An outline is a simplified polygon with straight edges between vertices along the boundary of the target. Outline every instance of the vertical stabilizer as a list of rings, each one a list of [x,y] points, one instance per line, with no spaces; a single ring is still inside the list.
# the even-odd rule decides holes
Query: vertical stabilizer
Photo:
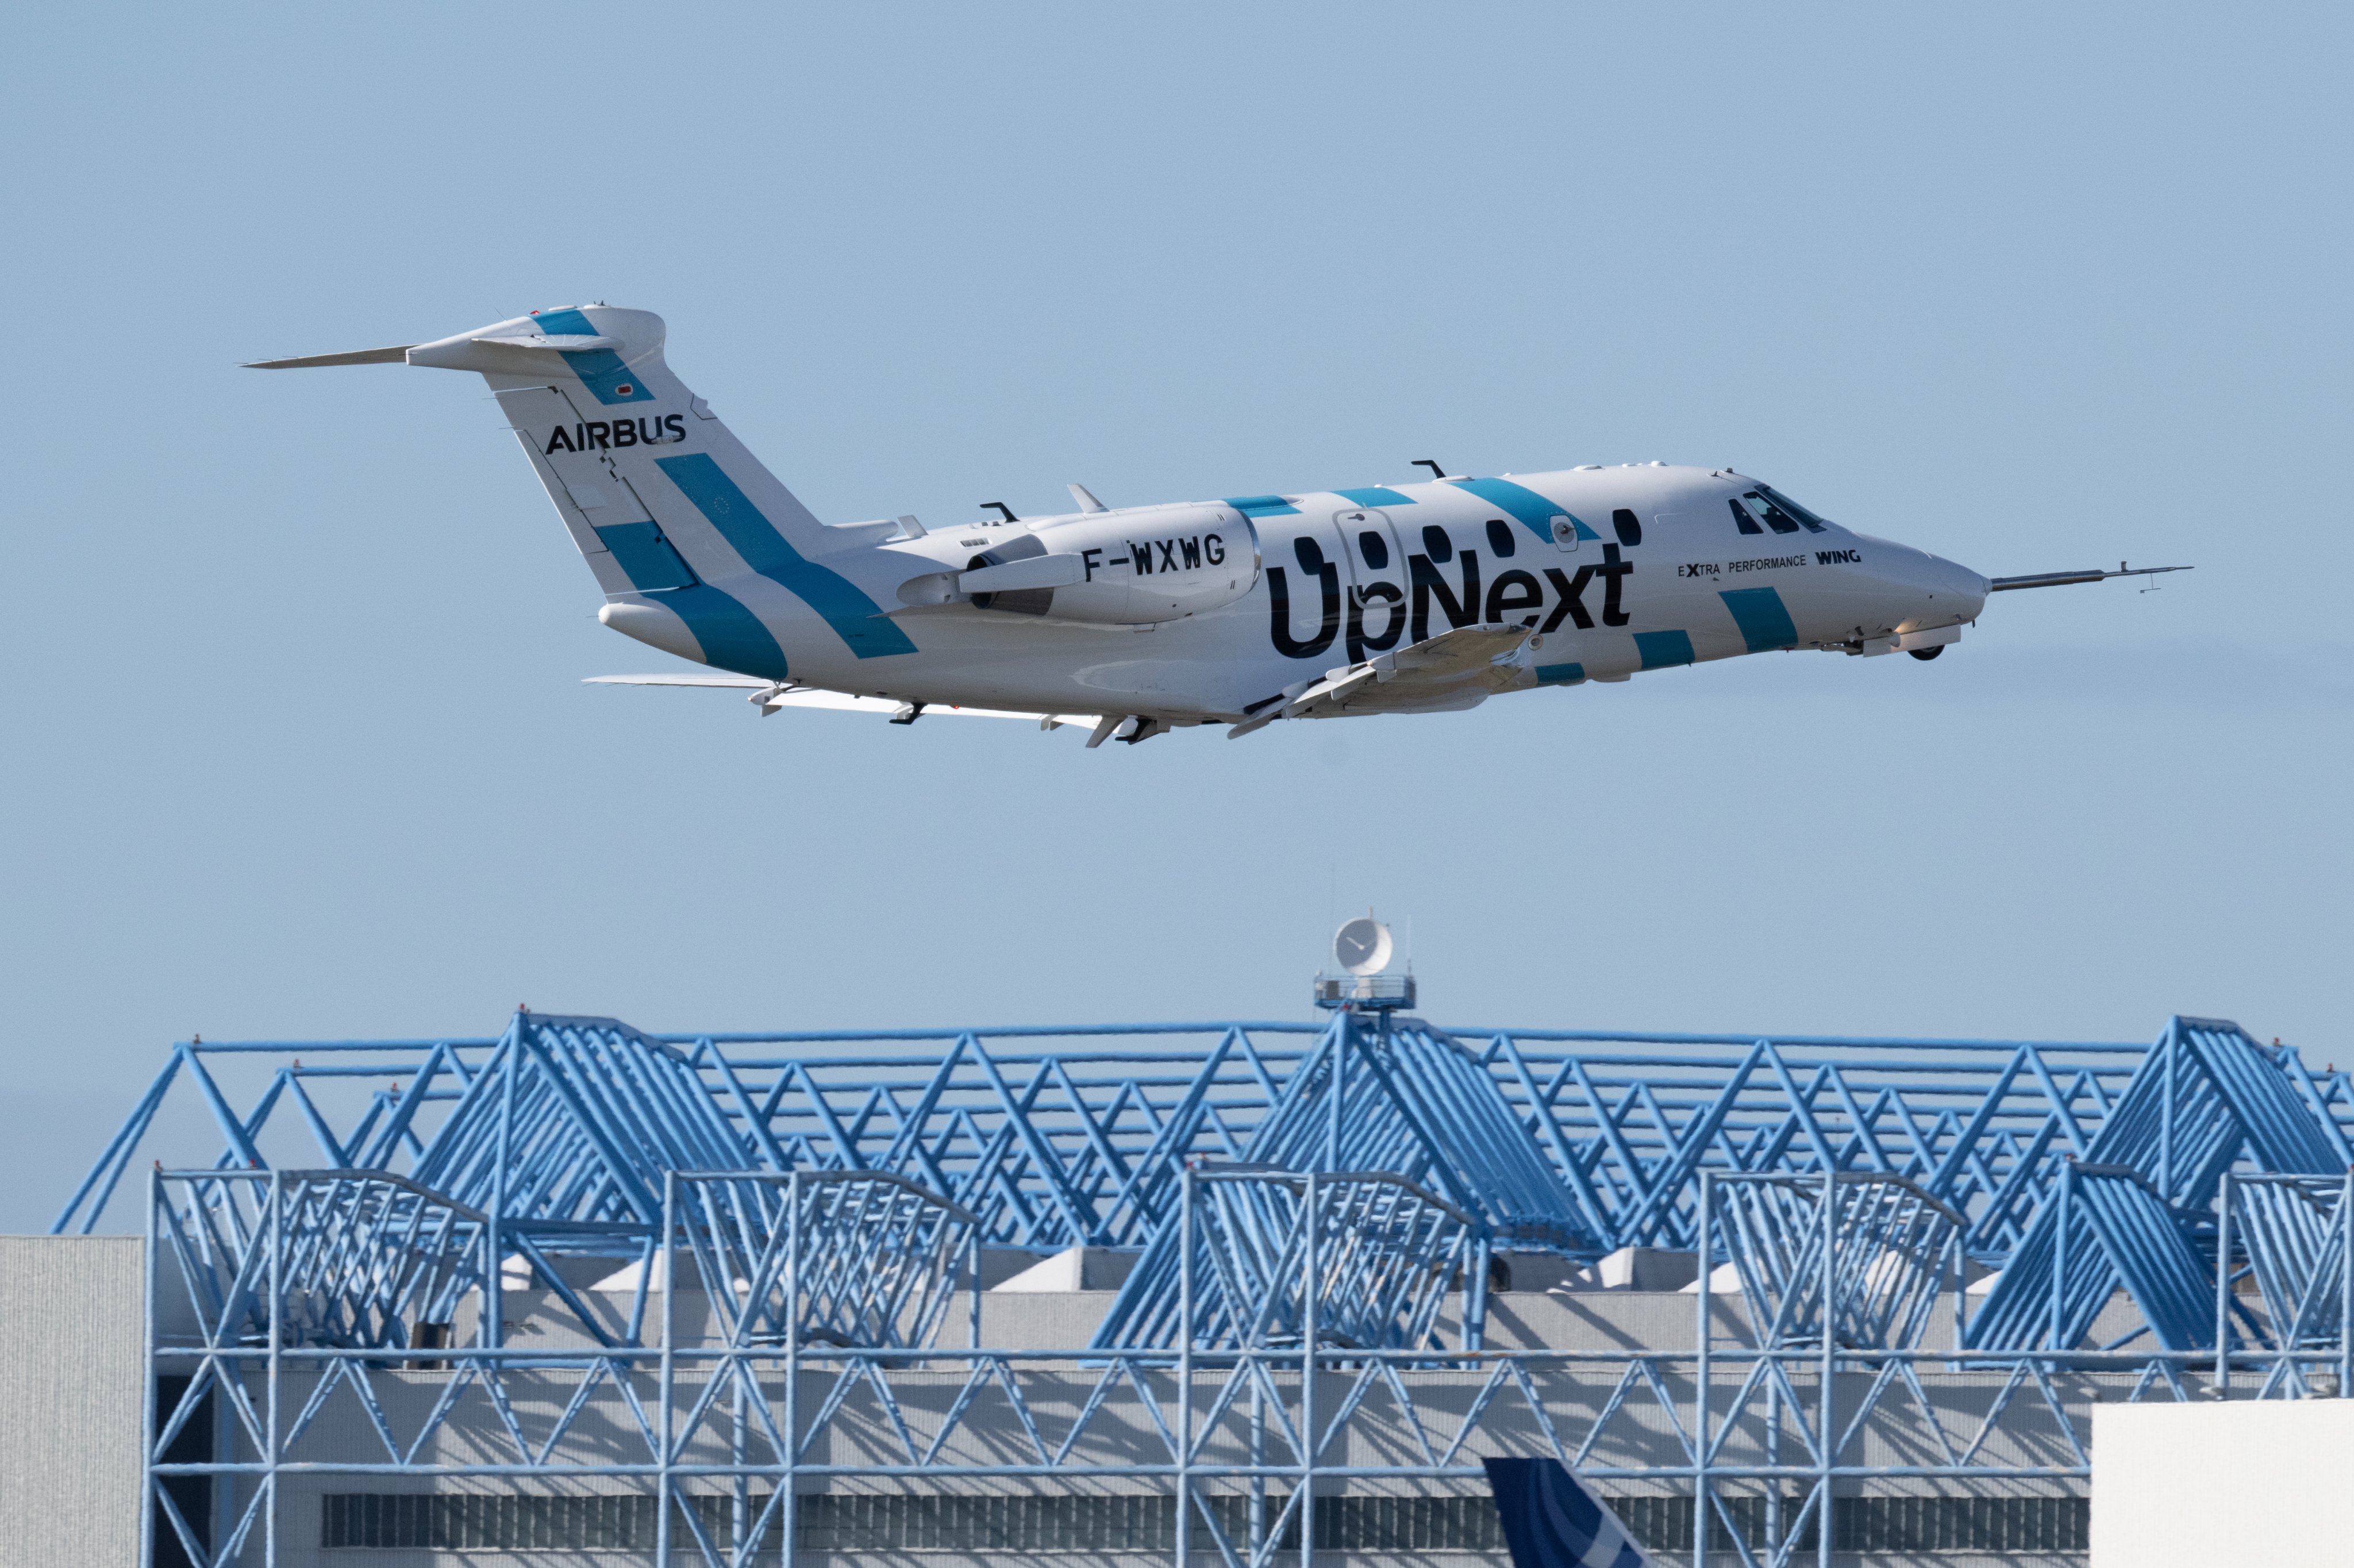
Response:
[[[1482,1458],[1514,1568],[1658,1568],[1654,1560],[1639,1547],[1618,1517],[1584,1480],[1555,1457],[1490,1457]]]
[[[558,514],[607,596],[603,623],[688,659],[770,679],[787,678],[787,645],[864,660],[915,651],[906,634],[860,589],[823,559],[892,532],[891,524],[842,529],[824,527],[666,366],[663,320],[652,313],[594,305],[540,312],[417,346],[263,363],[262,368],[386,362],[478,372],[488,381]]]

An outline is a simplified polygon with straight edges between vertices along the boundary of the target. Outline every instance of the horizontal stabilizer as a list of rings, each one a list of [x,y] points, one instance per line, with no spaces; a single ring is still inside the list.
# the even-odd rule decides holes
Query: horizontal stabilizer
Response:
[[[778,683],[757,676],[715,673],[706,674],[685,673],[667,674],[617,675],[587,678],[583,683],[721,688],[752,690],[767,689]]]
[[[784,708],[871,713],[906,724],[917,716],[945,715],[1032,720],[1049,730],[1064,724],[1095,726],[1102,715],[1087,714],[1027,712],[940,705],[917,705],[887,698],[863,696],[812,688],[779,690],[777,683],[748,675],[677,673],[591,677],[585,683],[656,686],[716,687],[747,691],[766,715]]]
[[[621,340],[599,334],[525,334],[472,337],[470,342],[509,348],[535,349],[562,353],[580,353],[620,347]],[[323,367],[376,364],[405,364],[410,349],[420,345],[408,344],[336,354],[293,357],[246,363],[242,367],[274,369]]]
[[[286,358],[246,363],[240,367],[275,369],[321,367],[376,364],[405,364],[408,349],[416,345],[410,344],[326,355]]]

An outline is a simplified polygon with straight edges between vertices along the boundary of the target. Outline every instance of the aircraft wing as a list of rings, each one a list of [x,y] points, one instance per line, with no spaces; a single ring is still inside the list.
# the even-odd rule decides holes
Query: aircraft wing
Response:
[[[948,715],[1032,720],[1049,731],[1064,724],[1097,725],[1102,716],[1091,714],[1046,714],[940,705],[923,705],[828,691],[811,687],[790,688],[758,677],[723,673],[674,673],[589,677],[585,683],[743,689],[766,716],[780,710],[827,710],[877,714],[901,724],[912,723],[917,716]]]
[[[1522,676],[1516,657],[1533,633],[1527,628],[1510,625],[1460,628],[1356,664],[1338,669],[1228,730],[1229,738],[1238,737],[1281,717],[1327,717],[1394,711],[1437,711],[1475,706],[1491,694],[1519,683]]]

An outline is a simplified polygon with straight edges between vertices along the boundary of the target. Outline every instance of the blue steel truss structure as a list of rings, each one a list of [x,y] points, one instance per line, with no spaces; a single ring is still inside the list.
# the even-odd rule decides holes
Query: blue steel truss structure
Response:
[[[1178,1551],[1214,1549],[1237,1568],[1312,1545],[1317,1487],[1472,1478],[1482,1445],[1537,1443],[1603,1477],[1678,1487],[1695,1500],[1695,1562],[1745,1488],[1768,1491],[1763,1562],[1789,1562],[1808,1531],[1828,1563],[1831,1489],[1861,1478],[2081,1481],[2087,1464],[2067,1378],[2121,1378],[2130,1397],[2185,1396],[2188,1378],[2263,1397],[2354,1391],[2354,1087],[2227,1022],[2175,1018],[2153,1045],[1443,1030],[1384,1010],[1340,1009],[1328,1022],[753,1035],[649,1035],[610,1020],[517,1014],[500,1036],[420,1042],[181,1043],[66,1205],[57,1232],[99,1229],[143,1153],[173,1146],[148,1178],[155,1518],[195,1563],[274,1562],[281,1482],[323,1473],[624,1480],[661,1498],[662,1542],[726,1563],[793,1545],[795,1489],[854,1476],[949,1483],[1062,1477],[1174,1489]],[[1543,1252],[1585,1263],[1628,1245],[1699,1253],[1692,1347],[1606,1351],[1490,1347],[1483,1337],[1491,1254]],[[981,1251],[1130,1248],[1139,1261],[1090,1345],[1012,1349],[981,1344]],[[1930,1416],[1925,1374],[1992,1378],[1975,1436]],[[2026,1411],[2066,1436],[2057,1458],[1992,1464],[1991,1434]],[[323,1410],[361,1409],[381,1455],[306,1459]],[[1909,1465],[1858,1457],[1867,1430],[1907,1399],[1923,1420]],[[526,1345],[509,1335],[504,1301],[523,1287],[544,1291],[565,1331]],[[1611,1463],[1612,1430],[1640,1408],[1674,1451]],[[963,1379],[948,1406],[909,1417],[910,1382],[953,1365]],[[854,1416],[886,1450],[845,1466],[824,1457]],[[215,1425],[213,1458],[169,1457],[196,1420]],[[1391,1452],[1370,1465],[1356,1449],[1377,1405]],[[728,1529],[673,1499],[728,1493]],[[966,1346],[940,1343],[959,1293],[970,1294]],[[1843,1372],[1871,1373],[1859,1409],[1834,1408]],[[1253,1499],[1246,1530],[1211,1502],[1239,1487]],[[1611,1392],[1589,1409],[1563,1390],[1599,1376]],[[215,1500],[199,1519],[181,1504],[199,1477]],[[984,1409],[1019,1440],[974,1439]],[[392,1385],[432,1372],[432,1400]],[[469,1458],[440,1446],[468,1422]]]

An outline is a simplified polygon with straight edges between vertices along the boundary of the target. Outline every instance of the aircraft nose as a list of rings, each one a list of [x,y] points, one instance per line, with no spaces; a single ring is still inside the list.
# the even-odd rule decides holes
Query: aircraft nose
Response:
[[[1900,639],[1956,626],[1977,619],[1990,588],[1987,578],[1960,564],[1904,545],[1866,535],[1861,563],[1863,577],[1872,583],[1880,623]],[[1872,635],[1867,623],[1861,635]]]
[[[1989,588],[1986,578],[1956,562],[1916,550],[1909,550],[1891,565],[1895,568],[1884,577],[1890,589],[1890,613],[1894,620],[1893,645],[1923,660],[1935,659],[1946,643],[1958,640],[1961,626],[1977,619]]]
[[[1915,586],[1927,595],[1939,614],[1950,610],[1962,620],[1976,620],[1990,589],[1988,578],[1958,563],[1922,552],[1914,577]]]

